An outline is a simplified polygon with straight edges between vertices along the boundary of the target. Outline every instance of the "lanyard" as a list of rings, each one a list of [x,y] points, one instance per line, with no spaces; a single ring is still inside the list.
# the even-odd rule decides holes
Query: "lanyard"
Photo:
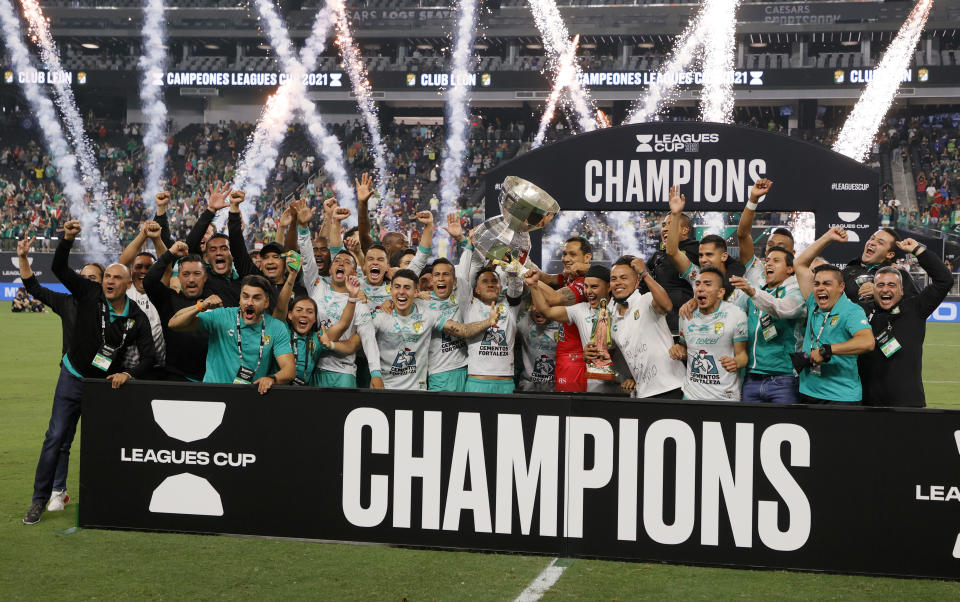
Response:
[[[109,322],[109,311],[107,302],[102,302],[101,325],[101,339],[103,344],[107,343],[106,338],[107,326]],[[124,346],[125,340],[131,327],[131,323],[128,321],[127,326],[123,329],[121,341],[117,347],[119,349]]]
[[[309,342],[312,335],[309,337],[301,338],[294,330],[293,337],[293,354],[295,362],[295,366],[299,375],[299,341],[304,341],[307,352],[305,359],[303,372],[304,374],[304,380],[307,381],[311,378],[316,369],[317,364],[315,359],[313,368],[308,373],[307,370],[312,355],[309,351]]]
[[[817,334],[816,335],[816,341],[811,340],[811,345],[811,349],[820,348],[820,339],[823,331],[827,323],[831,316],[831,312],[828,312],[825,317]],[[813,325],[811,322],[810,327],[810,331],[811,339],[814,337],[813,332]]]
[[[241,323],[240,315],[242,310],[238,309],[236,316],[236,327],[238,352],[241,369],[243,366],[243,353],[242,346]],[[265,341],[265,318],[261,315],[261,330],[257,364],[253,371],[254,373],[260,368]]]

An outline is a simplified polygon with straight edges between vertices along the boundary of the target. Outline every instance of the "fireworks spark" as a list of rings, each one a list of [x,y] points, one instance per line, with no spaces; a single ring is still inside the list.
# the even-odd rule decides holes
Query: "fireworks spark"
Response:
[[[28,81],[21,84],[26,99],[39,124],[41,133],[56,170],[56,174],[63,187],[63,191],[69,203],[71,216],[81,221],[82,227],[91,233],[96,225],[96,215],[87,208],[85,201],[85,190],[79,176],[77,163],[60,123],[54,104],[41,88],[39,84]],[[13,70],[20,73],[35,71],[31,61],[29,51],[21,36],[20,23],[19,18],[10,0],[0,0],[0,26],[3,32],[3,38]],[[88,251],[103,251],[103,247],[97,244],[98,238],[94,236],[88,239],[94,248],[87,247]]]
[[[547,53],[555,79],[559,78],[564,69],[564,57],[568,52],[570,36],[557,6],[555,0],[529,0],[529,5],[536,25],[542,36],[544,47]],[[595,118],[596,108],[589,92],[582,84],[579,77],[581,72],[574,56],[571,61],[573,72],[566,87],[580,130],[585,133],[594,130],[598,127]]]
[[[372,90],[367,71],[359,50],[354,39],[343,0],[333,0],[336,7],[336,20],[337,34],[335,42],[339,49],[345,69],[350,79],[365,126],[370,137],[370,146],[377,175],[376,188],[378,196],[383,199],[389,179],[386,158],[386,150],[383,140],[376,106],[372,98]]]
[[[309,138],[323,159],[324,168],[331,178],[333,187],[340,205],[350,209],[356,214],[356,197],[346,169],[339,140],[331,134],[316,106],[307,96],[304,78],[307,72],[303,64],[295,55],[289,33],[274,4],[268,0],[256,0],[255,4],[264,24],[264,30],[277,55],[281,70],[287,74],[292,85],[290,94],[293,104],[306,127]]]
[[[703,86],[701,96],[701,116],[703,122],[729,123],[733,121],[734,98],[733,93],[733,71],[735,63],[735,38],[736,16],[741,0],[708,0],[704,6],[704,23],[709,23],[704,36],[702,53],[703,73]]]
[[[147,118],[144,140],[146,159],[143,201],[148,208],[155,204],[155,197],[161,190],[167,151],[165,136],[167,112],[163,94],[162,81],[157,81],[163,76],[165,60],[164,41],[165,36],[163,0],[147,0],[144,10],[144,22],[143,31],[145,51],[139,62],[142,73],[140,89],[142,111]]]
[[[453,81],[446,93],[447,123],[447,139],[441,165],[441,214],[444,215],[458,211],[458,199],[460,195],[460,180],[466,157],[469,131],[468,94],[470,65],[474,43],[477,15],[478,0],[461,0],[458,9],[452,56],[451,76]]]
[[[76,104],[70,82],[64,77],[53,77],[54,95],[77,159],[84,187],[92,193],[98,217],[96,221],[98,234],[102,244],[110,250],[119,252],[119,228],[116,222],[116,214],[109,199],[106,186],[99,171],[92,145],[85,134],[83,120]],[[39,46],[41,59],[46,70],[58,74],[64,72],[58,50],[51,34],[48,22],[37,0],[21,0],[24,12],[32,38]]]
[[[577,34],[562,55],[560,62],[560,67],[555,78],[554,83],[537,131],[530,149],[538,148],[543,143],[547,129],[554,118],[557,106],[563,91],[568,88],[570,82],[576,74],[575,54],[579,43],[579,34]]]
[[[697,53],[703,43],[705,32],[703,16],[706,10],[705,5],[690,22],[678,38],[677,43],[670,57],[656,74],[647,92],[637,103],[626,119],[626,123],[632,124],[646,122],[655,118],[664,107],[672,103],[679,94],[678,81],[683,72],[697,61]]]
[[[861,162],[865,160],[881,123],[892,104],[905,72],[909,66],[932,6],[934,0],[919,0],[908,16],[903,25],[887,49],[870,81],[857,102],[839,134],[833,150]]]

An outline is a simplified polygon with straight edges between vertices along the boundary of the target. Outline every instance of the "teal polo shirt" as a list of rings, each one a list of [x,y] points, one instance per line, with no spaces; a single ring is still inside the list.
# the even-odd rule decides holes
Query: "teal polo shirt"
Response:
[[[318,386],[320,371],[317,367],[321,354],[329,349],[319,341],[319,335],[313,331],[303,338],[290,328],[289,333],[291,340],[291,353],[295,348],[296,372],[297,377],[307,384],[313,386]],[[274,371],[279,369],[278,363],[274,362]]]
[[[777,335],[769,340],[764,336],[761,319],[769,314],[760,310],[749,296],[745,295],[738,298],[737,303],[748,316],[748,346],[749,360],[746,367],[747,373],[763,375],[794,375],[794,368],[789,354],[797,352],[797,343],[802,337],[803,318],[787,319],[770,316]],[[778,299],[795,297],[798,304],[803,302],[802,295],[796,285],[788,288],[782,284],[770,290],[765,284],[762,289]]]
[[[241,366],[237,347],[238,335],[236,328],[237,316],[239,311],[238,307],[221,307],[198,314],[198,320],[201,328],[209,334],[208,348],[205,372],[203,382],[220,383],[233,383]],[[261,322],[248,325],[241,319],[240,335],[244,367],[255,371],[251,381],[252,382],[269,374],[274,360],[279,356],[292,353],[289,330],[284,323],[264,313],[261,320],[264,324],[264,342],[262,358],[258,368],[257,363],[260,346]]]
[[[104,297],[102,302],[106,303],[109,310],[109,320],[112,323],[121,318],[125,318],[129,316],[130,304],[130,298],[124,295],[125,303],[123,309],[119,314],[115,312],[111,303]],[[62,361],[63,366],[74,376],[79,379],[83,378],[70,362],[67,354],[64,354]]]
[[[870,331],[870,326],[864,310],[843,294],[829,312],[820,311],[814,296],[811,292],[806,301],[807,315],[803,347],[805,354],[825,344],[834,344],[846,342],[857,332],[865,329]],[[857,363],[857,355],[833,355],[829,362],[821,364],[821,374],[812,374],[808,368],[801,371],[799,391],[803,394],[820,399],[835,401],[857,402],[862,400],[862,392]]]

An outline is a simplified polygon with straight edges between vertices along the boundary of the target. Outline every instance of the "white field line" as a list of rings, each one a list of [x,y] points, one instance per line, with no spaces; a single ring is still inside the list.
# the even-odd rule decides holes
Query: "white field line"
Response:
[[[558,580],[568,566],[557,566],[558,558],[554,558],[552,562],[539,574],[515,600],[514,602],[535,602],[541,599],[545,592],[549,590]]]

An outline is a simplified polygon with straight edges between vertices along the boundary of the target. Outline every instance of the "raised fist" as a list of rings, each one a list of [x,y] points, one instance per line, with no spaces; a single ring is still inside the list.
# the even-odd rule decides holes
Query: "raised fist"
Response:
[[[189,253],[189,248],[187,244],[183,241],[176,241],[169,249],[170,253],[175,256],[181,258],[185,256]]]
[[[245,197],[245,192],[240,190],[233,190],[230,194],[230,205],[239,205],[244,201]]]
[[[416,213],[416,217],[417,221],[426,226],[432,225],[434,221],[433,215],[431,211],[420,211]]]
[[[143,230],[146,236],[151,239],[158,239],[161,235],[162,229],[160,225],[156,222],[152,220],[145,221],[143,226]]]
[[[826,238],[831,241],[842,242],[847,242],[848,236],[846,230],[840,226],[834,226],[827,231],[825,235]]]
[[[337,207],[333,212],[332,218],[338,221],[343,221],[349,218],[352,212],[349,208],[343,207]]]
[[[757,202],[760,198],[768,193],[772,187],[773,182],[766,178],[762,178],[755,182],[750,192],[750,198],[751,202]]]
[[[169,192],[164,191],[159,193],[155,196],[155,200],[158,214],[160,210],[166,208],[170,201],[171,197]]]
[[[82,230],[79,220],[70,220],[64,224],[63,228],[64,232],[64,239],[69,240],[74,240],[76,237]]]
[[[223,306],[223,303],[220,297],[216,295],[212,295],[206,299],[202,302],[204,310],[215,309]]]

